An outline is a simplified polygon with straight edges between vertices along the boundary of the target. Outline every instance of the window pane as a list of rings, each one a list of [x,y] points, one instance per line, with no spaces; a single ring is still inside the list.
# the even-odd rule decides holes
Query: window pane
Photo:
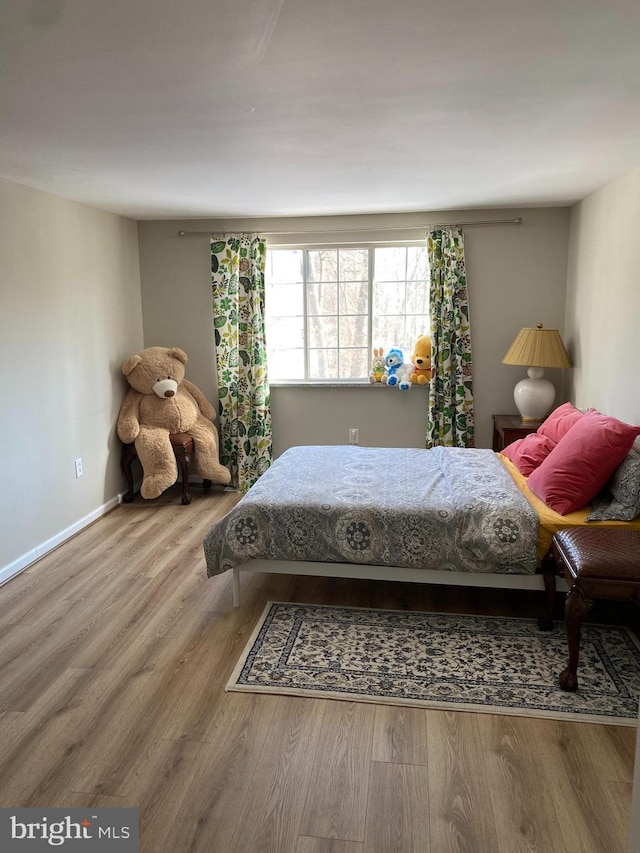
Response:
[[[304,349],[280,349],[278,350],[269,350],[268,357],[268,375],[270,380],[283,380],[304,379]]]
[[[308,307],[307,309],[309,314],[338,314],[338,288],[337,283],[331,283],[324,283],[310,284],[308,287]]]
[[[350,349],[344,350],[340,349],[340,358],[339,375],[341,379],[358,378],[368,375],[370,358],[368,349]]]
[[[429,309],[429,285],[428,281],[413,281],[407,283],[406,290],[406,310],[408,314],[421,314],[428,313]]]
[[[273,322],[275,317],[291,315],[303,315],[304,308],[303,303],[303,286],[301,282],[292,284],[270,284],[265,286],[265,303],[266,301],[265,311],[266,315],[271,317],[271,322]]]
[[[291,348],[304,348],[304,326],[303,317],[276,317],[271,318],[272,322],[267,326],[266,335],[268,350],[270,354],[272,351]]]
[[[384,315],[401,312],[404,313],[405,309],[405,292],[406,286],[404,281],[395,283],[393,282],[376,282],[374,286],[374,315]]]
[[[379,248],[375,250],[375,261],[374,268],[376,281],[404,281],[406,278],[406,270],[407,248],[403,246]]]
[[[321,379],[327,379],[336,378],[337,374],[338,357],[338,353],[337,349],[311,349],[309,352],[310,378]]]
[[[426,246],[421,247],[408,247],[407,252],[407,280],[429,280],[429,274],[428,254]]]
[[[339,310],[341,314],[366,314],[368,310],[368,281],[355,282],[351,281],[345,282],[340,280],[339,287]]]
[[[309,340],[310,347],[333,347],[338,345],[338,318],[335,316],[309,316],[308,320]]]
[[[265,314],[268,374],[270,379],[304,379],[304,343],[303,258],[304,254],[302,250],[272,250],[267,252],[265,271]]]
[[[340,347],[367,347],[367,335],[368,317],[362,316],[354,316],[340,317],[339,322],[339,341]]]
[[[307,281],[312,282],[337,281],[338,277],[338,251],[334,249],[327,250],[309,250],[307,264]]]
[[[385,352],[392,347],[399,347],[403,348],[403,342],[405,339],[405,320],[404,315],[388,315],[384,317],[375,317],[373,325],[373,345],[378,346],[383,345]],[[410,354],[405,353],[405,357]]]
[[[364,249],[339,249],[339,278],[343,280],[347,279],[364,281],[368,281],[368,250]]]
[[[410,348],[407,357],[410,357],[412,351],[416,341],[421,335],[430,334],[430,325],[428,315],[417,315],[406,317],[406,329],[407,341],[406,345]]]
[[[302,250],[280,250],[276,249],[267,251],[266,265],[265,270],[266,280],[270,283],[279,283],[302,282],[303,278],[302,273],[302,268],[303,254]]]

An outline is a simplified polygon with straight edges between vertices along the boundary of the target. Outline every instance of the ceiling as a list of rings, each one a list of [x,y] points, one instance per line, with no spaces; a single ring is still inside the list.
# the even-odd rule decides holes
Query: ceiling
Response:
[[[137,219],[343,214],[570,204],[640,162],[640,2],[633,0],[405,0],[2,0],[0,15],[0,176]]]

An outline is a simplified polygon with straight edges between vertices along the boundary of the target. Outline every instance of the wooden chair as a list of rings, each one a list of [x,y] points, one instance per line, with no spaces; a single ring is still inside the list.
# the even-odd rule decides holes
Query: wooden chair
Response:
[[[170,439],[177,463],[182,486],[182,505],[188,505],[191,501],[191,496],[189,492],[189,481],[191,457],[194,450],[194,441],[192,436],[187,433],[170,434]],[[128,503],[134,501],[134,487],[132,469],[133,461],[138,457],[134,443],[122,445],[121,468],[129,488],[123,497],[123,502]],[[212,486],[212,481],[204,478],[202,486],[206,490]]]

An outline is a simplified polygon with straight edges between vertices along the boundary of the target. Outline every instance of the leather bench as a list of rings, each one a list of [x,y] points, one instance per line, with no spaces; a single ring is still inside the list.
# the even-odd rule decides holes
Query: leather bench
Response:
[[[640,531],[615,527],[582,527],[562,530],[554,535],[550,548],[551,559],[544,561],[542,568],[547,592],[555,588],[555,575],[565,578],[569,589],[565,604],[565,618],[567,633],[569,658],[567,667],[558,675],[560,687],[567,691],[575,691],[578,685],[577,678],[582,621],[593,606],[595,599],[640,603]],[[547,600],[547,612],[539,624],[541,629],[551,629],[550,597],[548,593]]]

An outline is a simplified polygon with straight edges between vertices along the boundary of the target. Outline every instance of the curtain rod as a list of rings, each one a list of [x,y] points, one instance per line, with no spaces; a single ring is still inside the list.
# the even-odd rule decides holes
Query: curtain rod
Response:
[[[302,231],[293,230],[289,231],[262,231],[258,229],[249,229],[253,231],[258,230],[262,236],[290,235],[295,236],[305,234],[329,234],[345,232],[350,233],[363,233],[379,231],[406,231],[424,228],[429,229],[445,227],[472,227],[488,225],[507,224],[519,225],[523,223],[523,217],[519,217],[511,219],[501,219],[451,223],[436,223],[388,227],[384,226],[354,229],[331,229],[331,228]],[[180,230],[177,233],[179,237],[210,236],[208,237],[223,236],[227,233],[241,233],[236,231],[231,232],[192,231]]]

